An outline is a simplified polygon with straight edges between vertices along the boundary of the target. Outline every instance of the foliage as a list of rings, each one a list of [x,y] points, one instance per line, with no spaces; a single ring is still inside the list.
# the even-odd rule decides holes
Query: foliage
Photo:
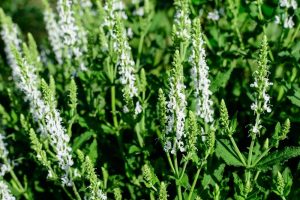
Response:
[[[0,55],[0,199],[87,199],[96,200],[117,199],[178,199],[297,199],[300,195],[300,176],[299,172],[300,140],[299,132],[300,90],[299,74],[300,48],[300,9],[295,0],[257,0],[253,1],[229,0],[178,0],[170,1],[148,0],[16,0],[0,1],[0,26],[1,32]]]

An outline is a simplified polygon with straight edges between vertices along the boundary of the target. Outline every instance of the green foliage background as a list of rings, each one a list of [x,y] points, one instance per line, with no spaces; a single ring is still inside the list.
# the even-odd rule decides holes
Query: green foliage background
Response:
[[[233,136],[243,152],[247,150],[250,143],[249,126],[253,121],[253,112],[250,108],[253,98],[250,86],[253,72],[256,68],[257,52],[265,29],[272,55],[270,59],[270,79],[274,84],[270,90],[272,113],[263,118],[265,132],[260,138],[260,144],[274,133],[276,122],[283,123],[288,117],[291,122],[291,129],[287,139],[279,144],[278,152],[288,146],[300,146],[300,87],[299,83],[300,61],[300,43],[298,31],[300,23],[300,8],[295,11],[295,29],[283,29],[274,23],[274,17],[279,12],[278,1],[265,0],[262,9],[263,20],[260,16],[254,1],[241,1],[235,27],[233,13],[229,10],[228,1],[192,0],[192,16],[195,17],[202,12],[202,30],[206,37],[207,49],[207,62],[210,69],[210,76],[216,119],[220,116],[218,112],[221,99],[225,100],[230,117],[237,120],[237,129]],[[80,149],[90,156],[95,165],[97,174],[108,173],[107,191],[109,199],[113,198],[112,192],[115,187],[121,188],[124,199],[149,199],[149,189],[145,185],[142,174],[142,166],[146,163],[150,163],[159,180],[167,180],[172,183],[169,167],[158,137],[159,120],[157,113],[158,88],[168,88],[168,71],[172,66],[174,51],[171,40],[174,11],[173,1],[155,1],[155,13],[148,32],[145,38],[140,64],[145,69],[147,77],[147,93],[149,99],[145,113],[145,130],[140,130],[130,118],[122,113],[121,102],[122,97],[121,90],[117,89],[119,117],[126,122],[121,132],[122,151],[118,146],[118,141],[114,134],[110,109],[109,83],[103,72],[103,62],[101,56],[97,53],[101,47],[98,43],[96,27],[90,27],[89,74],[80,74],[75,79],[78,89],[78,117],[73,125],[71,142],[73,150]],[[29,119],[28,105],[23,103],[22,94],[16,90],[11,77],[11,71],[6,61],[3,49],[3,40],[0,44],[1,57],[0,64],[0,109],[1,125],[9,137],[9,154],[16,164],[15,170],[21,181],[26,183],[35,199],[63,199],[67,198],[58,184],[46,180],[46,171],[35,162],[34,154],[30,147],[29,135],[22,127],[20,121],[21,112]],[[46,50],[49,46],[43,18],[43,6],[39,0],[1,0],[0,6],[19,26],[24,36],[29,32],[33,34],[40,50]],[[232,198],[238,184],[237,175],[242,176],[241,166],[233,167],[229,161],[224,163],[219,154],[226,153],[221,149],[216,149],[216,155],[209,160],[196,189],[206,200],[210,198],[214,188],[210,186],[215,182],[220,186],[222,199]],[[272,170],[262,171],[258,181],[256,199],[277,199],[276,195],[264,188],[271,188],[272,178],[277,170],[283,171],[287,166],[290,170],[294,181],[288,199],[297,199],[300,195],[300,171],[299,158],[293,158],[283,163],[276,162],[268,167]],[[67,89],[69,85],[62,72],[50,63],[42,72],[42,76],[48,81],[50,73],[55,77],[58,102],[58,106],[66,126],[69,113]],[[135,35],[130,41],[134,59],[136,59],[141,31],[145,26],[138,18],[131,16],[125,25],[132,28]],[[224,13],[219,21],[211,21],[206,18],[208,12],[216,8],[224,8]],[[191,165],[182,183],[183,188],[188,187],[195,172]],[[140,131],[145,145],[140,147],[134,131]],[[175,198],[175,185],[169,184],[168,189],[170,199]],[[190,80],[188,67],[185,67],[187,86]],[[224,136],[220,136],[221,128],[217,131],[219,146]],[[238,37],[237,29],[242,37],[242,44]],[[128,7],[127,13],[132,12],[132,7]],[[229,146],[225,141],[222,145]],[[294,153],[300,149],[293,149]]]

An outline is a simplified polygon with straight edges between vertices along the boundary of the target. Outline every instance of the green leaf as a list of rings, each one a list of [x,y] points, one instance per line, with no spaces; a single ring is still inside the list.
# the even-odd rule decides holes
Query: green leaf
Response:
[[[176,185],[179,185],[186,189],[190,188],[191,187],[189,183],[189,178],[187,174],[183,174],[185,175],[180,179],[182,180],[178,180],[177,178],[176,183]]]
[[[88,155],[94,165],[95,165],[98,155],[98,151],[97,150],[98,148],[97,141],[95,138],[89,148],[89,153]]]
[[[96,134],[92,131],[88,131],[86,132],[85,132],[79,136],[74,139],[73,147],[73,151],[75,151],[79,148],[80,148],[82,144],[90,139],[93,135],[94,134]]]
[[[224,88],[229,80],[232,72],[234,68],[235,65],[233,65],[225,72],[221,72],[221,71],[217,73],[217,74],[213,80],[210,88],[213,93],[215,93],[218,89],[222,87]]]
[[[215,151],[217,156],[223,159],[227,165],[238,166],[243,166],[243,163],[241,162],[233,149],[230,144],[229,141],[225,140],[217,140],[216,150]]]
[[[286,147],[285,149],[280,151],[276,151],[270,154],[266,157],[261,160],[257,163],[256,167],[262,169],[266,169],[276,164],[282,164],[289,159],[299,156],[300,156],[300,147]]]
[[[299,107],[300,107],[300,98],[299,98],[295,96],[288,96],[288,99],[295,105]]]

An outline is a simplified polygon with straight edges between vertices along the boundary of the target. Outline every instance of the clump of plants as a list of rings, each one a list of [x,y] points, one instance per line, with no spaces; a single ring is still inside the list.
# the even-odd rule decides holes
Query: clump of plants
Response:
[[[294,0],[262,1],[218,0],[214,1],[190,0],[161,1],[151,0],[134,0],[130,1],[114,0],[39,0],[12,7],[13,2],[0,3],[1,50],[0,69],[0,199],[10,200],[19,199],[74,199],[78,200],[135,199],[183,200],[216,199],[295,199],[300,195],[299,184],[299,118],[300,104],[299,67],[300,51],[299,32],[300,28],[298,3]],[[36,20],[23,22],[20,18],[27,16],[34,6]],[[29,22],[44,30],[39,33],[27,29]]]

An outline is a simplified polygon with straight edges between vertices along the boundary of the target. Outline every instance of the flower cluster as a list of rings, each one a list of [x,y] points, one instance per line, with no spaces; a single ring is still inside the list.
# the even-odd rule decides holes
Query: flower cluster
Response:
[[[175,37],[174,39],[177,40],[187,42],[190,38],[191,21],[189,16],[189,12],[188,1],[186,0],[176,0],[175,3],[176,8],[176,12],[174,22],[173,29],[173,33]]]
[[[0,198],[4,200],[13,200],[17,199],[11,194],[11,192],[8,187],[6,183],[2,180],[0,180]]]
[[[5,51],[8,63],[11,67],[12,68],[13,78],[17,77],[17,76],[20,72],[20,71],[16,62],[16,60],[12,52],[12,46],[13,46],[18,50],[22,49],[21,48],[21,41],[18,37],[19,34],[17,25],[14,24],[9,17],[6,17],[2,9],[0,7],[0,18],[2,21],[2,25],[1,23],[2,28],[1,32],[1,36],[4,42],[4,51]]]
[[[60,28],[55,18],[56,18],[55,14],[48,4],[45,0],[46,8],[44,12],[44,19],[48,33],[48,37],[56,59],[59,64],[62,64],[63,62],[63,55],[64,47],[61,38],[62,38]]]
[[[167,124],[165,132],[166,132],[166,137],[164,149],[166,152],[170,152],[175,155],[177,148],[182,152],[186,151],[185,150],[185,145],[183,139],[186,135],[184,129],[185,125],[186,111],[187,100],[186,102],[184,79],[183,72],[183,68],[181,63],[181,59],[178,51],[176,51],[173,66],[172,73],[169,79],[170,87],[169,95],[169,99],[166,103],[167,109]],[[172,144],[173,138],[173,133],[175,133],[175,137],[174,144]]]
[[[192,83],[196,100],[196,115],[201,117],[206,123],[213,122],[213,111],[212,107],[213,103],[209,96],[213,93],[209,90],[210,82],[208,76],[209,68],[207,64],[205,59],[206,55],[204,47],[204,43],[203,38],[201,31],[200,20],[196,19],[193,24],[192,45],[192,52],[189,61],[192,67],[191,71]]]
[[[5,174],[11,170],[11,167],[9,163],[7,163],[8,161],[8,157],[7,159],[8,153],[8,151],[6,147],[7,146],[5,142],[4,141],[5,138],[3,134],[1,132],[0,135],[0,159],[1,159],[7,162],[1,163],[0,164],[0,177],[3,177],[4,175]]]
[[[117,60],[118,72],[120,76],[119,80],[124,87],[123,88],[123,94],[128,94],[130,98],[137,97],[138,95],[138,89],[136,86],[135,67],[135,63],[132,57],[131,52],[131,47],[130,47],[127,39],[127,35],[122,24],[119,19],[116,24],[115,29],[115,33],[114,33],[116,37],[114,41],[113,39],[115,49],[117,49]],[[141,113],[142,109],[140,104],[138,100],[136,103],[135,109],[135,113],[136,115],[140,113]],[[124,110],[126,111],[126,110],[127,105]],[[124,95],[125,99],[127,97]]]
[[[280,0],[279,3],[280,7],[287,8],[293,8],[294,10],[298,8],[297,7],[298,5],[296,0]]]
[[[74,16],[74,12],[72,9],[72,0],[58,0],[57,5],[58,17],[58,21],[56,21],[56,17],[54,13],[48,4],[46,0],[44,0],[45,7],[44,15],[44,19],[48,33],[51,46],[52,46],[56,59],[59,64],[62,64],[64,58],[70,60],[73,56],[78,65],[80,70],[86,70],[85,62],[83,58],[83,54],[87,51],[87,34],[85,30],[77,25],[76,20]],[[76,3],[82,3],[81,1]]]
[[[102,26],[107,28],[108,32],[108,37],[115,37],[115,35],[113,31],[113,29],[116,23],[117,18],[119,17],[126,20],[128,18],[124,10],[125,8],[125,7],[124,3],[120,0],[108,0],[105,5],[104,7],[105,13],[106,11],[106,16],[102,25]]]
[[[217,11],[216,9],[212,11],[208,13],[208,14],[207,18],[213,20],[214,21],[218,21],[220,19],[220,15],[218,9]]]
[[[5,20],[2,24],[2,28],[1,35],[5,45],[5,52],[8,58],[8,61],[11,67],[14,80],[19,90],[24,92],[25,96],[25,101],[28,101],[30,105],[30,111],[32,114],[34,119],[37,121],[41,119],[45,113],[47,109],[44,103],[41,99],[41,92],[37,88],[37,81],[38,83],[37,77],[35,73],[35,68],[31,65],[26,62],[28,61],[22,60],[26,63],[22,69],[17,61],[21,59],[19,53],[17,53],[21,51],[20,43],[22,43],[18,37],[18,33],[15,25],[11,21],[9,17],[6,17],[3,12],[1,15],[3,15],[2,19]],[[44,133],[44,131],[41,132]]]
[[[267,93],[269,89],[272,84],[269,80],[268,75],[269,77],[269,71],[267,55],[268,57],[268,48],[267,39],[265,35],[264,37],[261,45],[260,54],[259,52],[258,66],[257,70],[253,73],[254,81],[254,83],[250,84],[250,87],[253,87],[255,90],[255,94],[254,92],[255,99],[251,106],[251,108],[258,116],[265,111],[269,113],[271,112],[270,97]],[[255,124],[252,128],[252,132],[255,133],[259,133],[260,130],[262,126],[261,125],[261,120],[258,118],[255,123]]]
[[[11,22],[7,20],[6,23],[2,23],[2,38],[7,48],[6,53],[12,58],[11,63],[14,63],[11,66],[14,76],[14,78],[17,88],[24,93],[25,97],[25,101],[28,101],[30,106],[30,111],[33,116],[34,120],[38,121],[39,130],[42,134],[50,139],[50,142],[54,149],[58,160],[60,168],[65,171],[66,177],[69,173],[69,169],[73,164],[71,153],[71,149],[68,145],[69,140],[69,136],[65,132],[65,130],[61,124],[62,120],[60,116],[58,111],[50,105],[50,103],[44,100],[41,93],[38,88],[38,84],[39,80],[36,74],[35,67],[30,64],[29,63],[26,58],[23,58],[20,51],[18,50],[13,41],[18,40],[17,38],[11,38],[11,33],[9,28],[13,27]],[[41,123],[42,119],[46,121],[46,124]],[[24,44],[23,47],[25,49],[28,47]]]
[[[293,16],[290,16],[288,12],[286,10],[285,12],[280,15],[281,16],[276,15],[275,18],[275,22],[276,24],[280,24],[283,23],[283,27],[288,29],[293,28],[295,24],[293,20]],[[298,5],[296,0],[280,0],[279,2],[279,6],[283,8],[289,9],[290,8],[294,10],[296,10]]]
[[[70,0],[58,0],[57,5],[57,9],[59,16],[59,25],[62,32],[63,37],[63,41],[66,46],[71,46],[75,45],[77,38],[77,34],[78,28],[75,23],[75,18],[74,18],[71,6],[72,6],[72,1]]]

